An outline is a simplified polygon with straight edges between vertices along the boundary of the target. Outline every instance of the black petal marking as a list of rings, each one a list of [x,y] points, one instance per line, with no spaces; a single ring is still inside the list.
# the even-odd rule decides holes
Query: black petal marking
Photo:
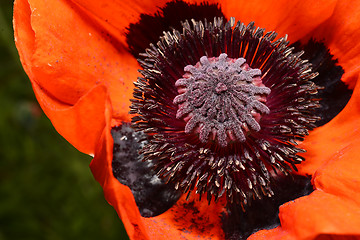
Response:
[[[138,154],[138,150],[146,143],[143,133],[134,131],[129,124],[125,123],[121,126],[113,128],[111,132],[114,140],[113,155],[112,167],[114,176],[118,179],[119,182],[129,187],[133,194],[141,215],[144,217],[151,217],[159,215],[167,210],[178,200],[181,195],[180,191],[176,191],[173,184],[165,184],[161,179],[157,177],[155,173],[152,169],[153,163],[149,162],[142,162],[142,156]]]
[[[246,206],[246,211],[243,211],[239,205],[231,204],[227,207],[227,211],[223,216],[223,231],[224,229],[226,239],[231,240],[245,240],[253,233],[262,229],[271,229],[280,225],[279,215],[279,206],[285,203],[305,195],[309,195],[313,190],[311,183],[311,176],[306,177],[295,175],[288,177],[281,177],[275,181],[276,186],[272,186],[274,192],[274,196],[270,198],[266,197],[261,200],[256,200],[251,203],[251,205]]]
[[[217,4],[211,4],[204,2],[199,5],[195,4],[189,4],[179,0],[168,2],[168,3],[156,13],[153,16],[145,14],[141,14],[139,22],[132,24],[128,27],[127,39],[126,40],[130,50],[134,57],[138,59],[139,53],[145,52],[145,49],[149,47],[150,43],[154,43],[158,41],[160,36],[162,36],[164,31],[168,31],[172,29],[181,29],[182,27],[181,22],[189,19],[202,20],[206,19],[211,20],[215,17],[221,17],[225,18],[220,8]]]
[[[324,89],[319,89],[317,96],[320,100],[321,108],[316,110],[316,114],[322,118],[314,124],[317,126],[321,126],[325,124],[335,117],[346,105],[350,99],[353,91],[347,88],[344,82],[340,81],[344,72],[343,68],[337,64],[338,62],[330,53],[327,47],[322,42],[318,42],[311,38],[306,44],[302,45],[298,42],[292,45],[297,51],[304,50],[305,52],[303,56],[312,63],[313,70],[320,74],[312,80],[318,85],[324,87]]]

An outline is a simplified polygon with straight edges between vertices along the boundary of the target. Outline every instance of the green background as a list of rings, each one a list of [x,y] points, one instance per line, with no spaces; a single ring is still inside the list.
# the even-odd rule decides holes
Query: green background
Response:
[[[0,133],[0,240],[7,239],[103,239],[128,239],[121,222],[117,216],[115,210],[105,201],[101,187],[94,179],[88,166],[91,161],[90,157],[79,152],[61,137],[54,129],[50,122],[40,109],[32,91],[31,85],[21,66],[13,40],[12,19],[12,1],[0,0]]]

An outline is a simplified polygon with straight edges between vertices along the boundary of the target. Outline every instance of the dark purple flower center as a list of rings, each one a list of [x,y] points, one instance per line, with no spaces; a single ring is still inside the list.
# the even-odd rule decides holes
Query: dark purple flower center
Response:
[[[251,69],[244,58],[232,59],[227,57],[227,54],[223,53],[218,57],[209,58],[204,55],[195,66],[189,65],[184,68],[185,75],[175,82],[179,94],[175,97],[173,102],[179,106],[177,111],[176,118],[186,120],[185,133],[196,133],[203,144],[210,140],[215,141],[222,147],[226,147],[229,142],[235,141],[246,142],[246,135],[253,131],[259,132],[260,128],[259,122],[262,115],[270,112],[269,108],[265,105],[266,97],[271,90],[263,85],[260,77],[261,73],[261,69]]]

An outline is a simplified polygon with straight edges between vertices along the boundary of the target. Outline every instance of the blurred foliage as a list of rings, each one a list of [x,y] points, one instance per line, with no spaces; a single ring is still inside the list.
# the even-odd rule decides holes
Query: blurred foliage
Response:
[[[128,239],[122,224],[113,208],[106,203],[100,186],[93,178],[88,165],[92,161],[90,157],[79,152],[63,139],[54,129],[39,107],[32,91],[30,83],[22,69],[13,40],[12,21],[12,1],[1,1],[0,10],[0,148],[0,240],[7,239],[88,239]]]

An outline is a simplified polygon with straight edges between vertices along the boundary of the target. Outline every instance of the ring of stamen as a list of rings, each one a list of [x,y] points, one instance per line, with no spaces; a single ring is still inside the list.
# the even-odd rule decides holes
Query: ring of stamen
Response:
[[[151,161],[158,175],[175,186],[184,193],[193,191],[201,196],[206,195],[208,201],[216,200],[225,194],[229,203],[235,202],[245,207],[252,199],[260,199],[264,196],[271,197],[274,193],[270,185],[280,175],[287,175],[296,169],[296,165],[305,159],[297,154],[304,151],[297,147],[297,143],[303,140],[319,118],[314,115],[314,110],[319,107],[319,102],[313,95],[317,93],[318,86],[310,80],[318,75],[312,72],[310,63],[301,59],[302,52],[293,53],[285,36],[275,41],[277,34],[273,32],[264,33],[264,29],[254,27],[253,23],[246,25],[231,18],[226,24],[221,18],[215,18],[213,22],[192,21],[193,27],[187,20],[183,24],[183,31],[166,32],[156,45],[152,44],[140,57],[139,62],[143,68],[135,86],[130,113],[134,115],[132,119],[132,129],[146,133],[148,143],[141,149],[145,161]],[[239,123],[234,127],[225,125]],[[241,129],[235,133],[234,129]],[[251,68],[245,63],[244,58]],[[237,77],[242,74],[242,78]]]

